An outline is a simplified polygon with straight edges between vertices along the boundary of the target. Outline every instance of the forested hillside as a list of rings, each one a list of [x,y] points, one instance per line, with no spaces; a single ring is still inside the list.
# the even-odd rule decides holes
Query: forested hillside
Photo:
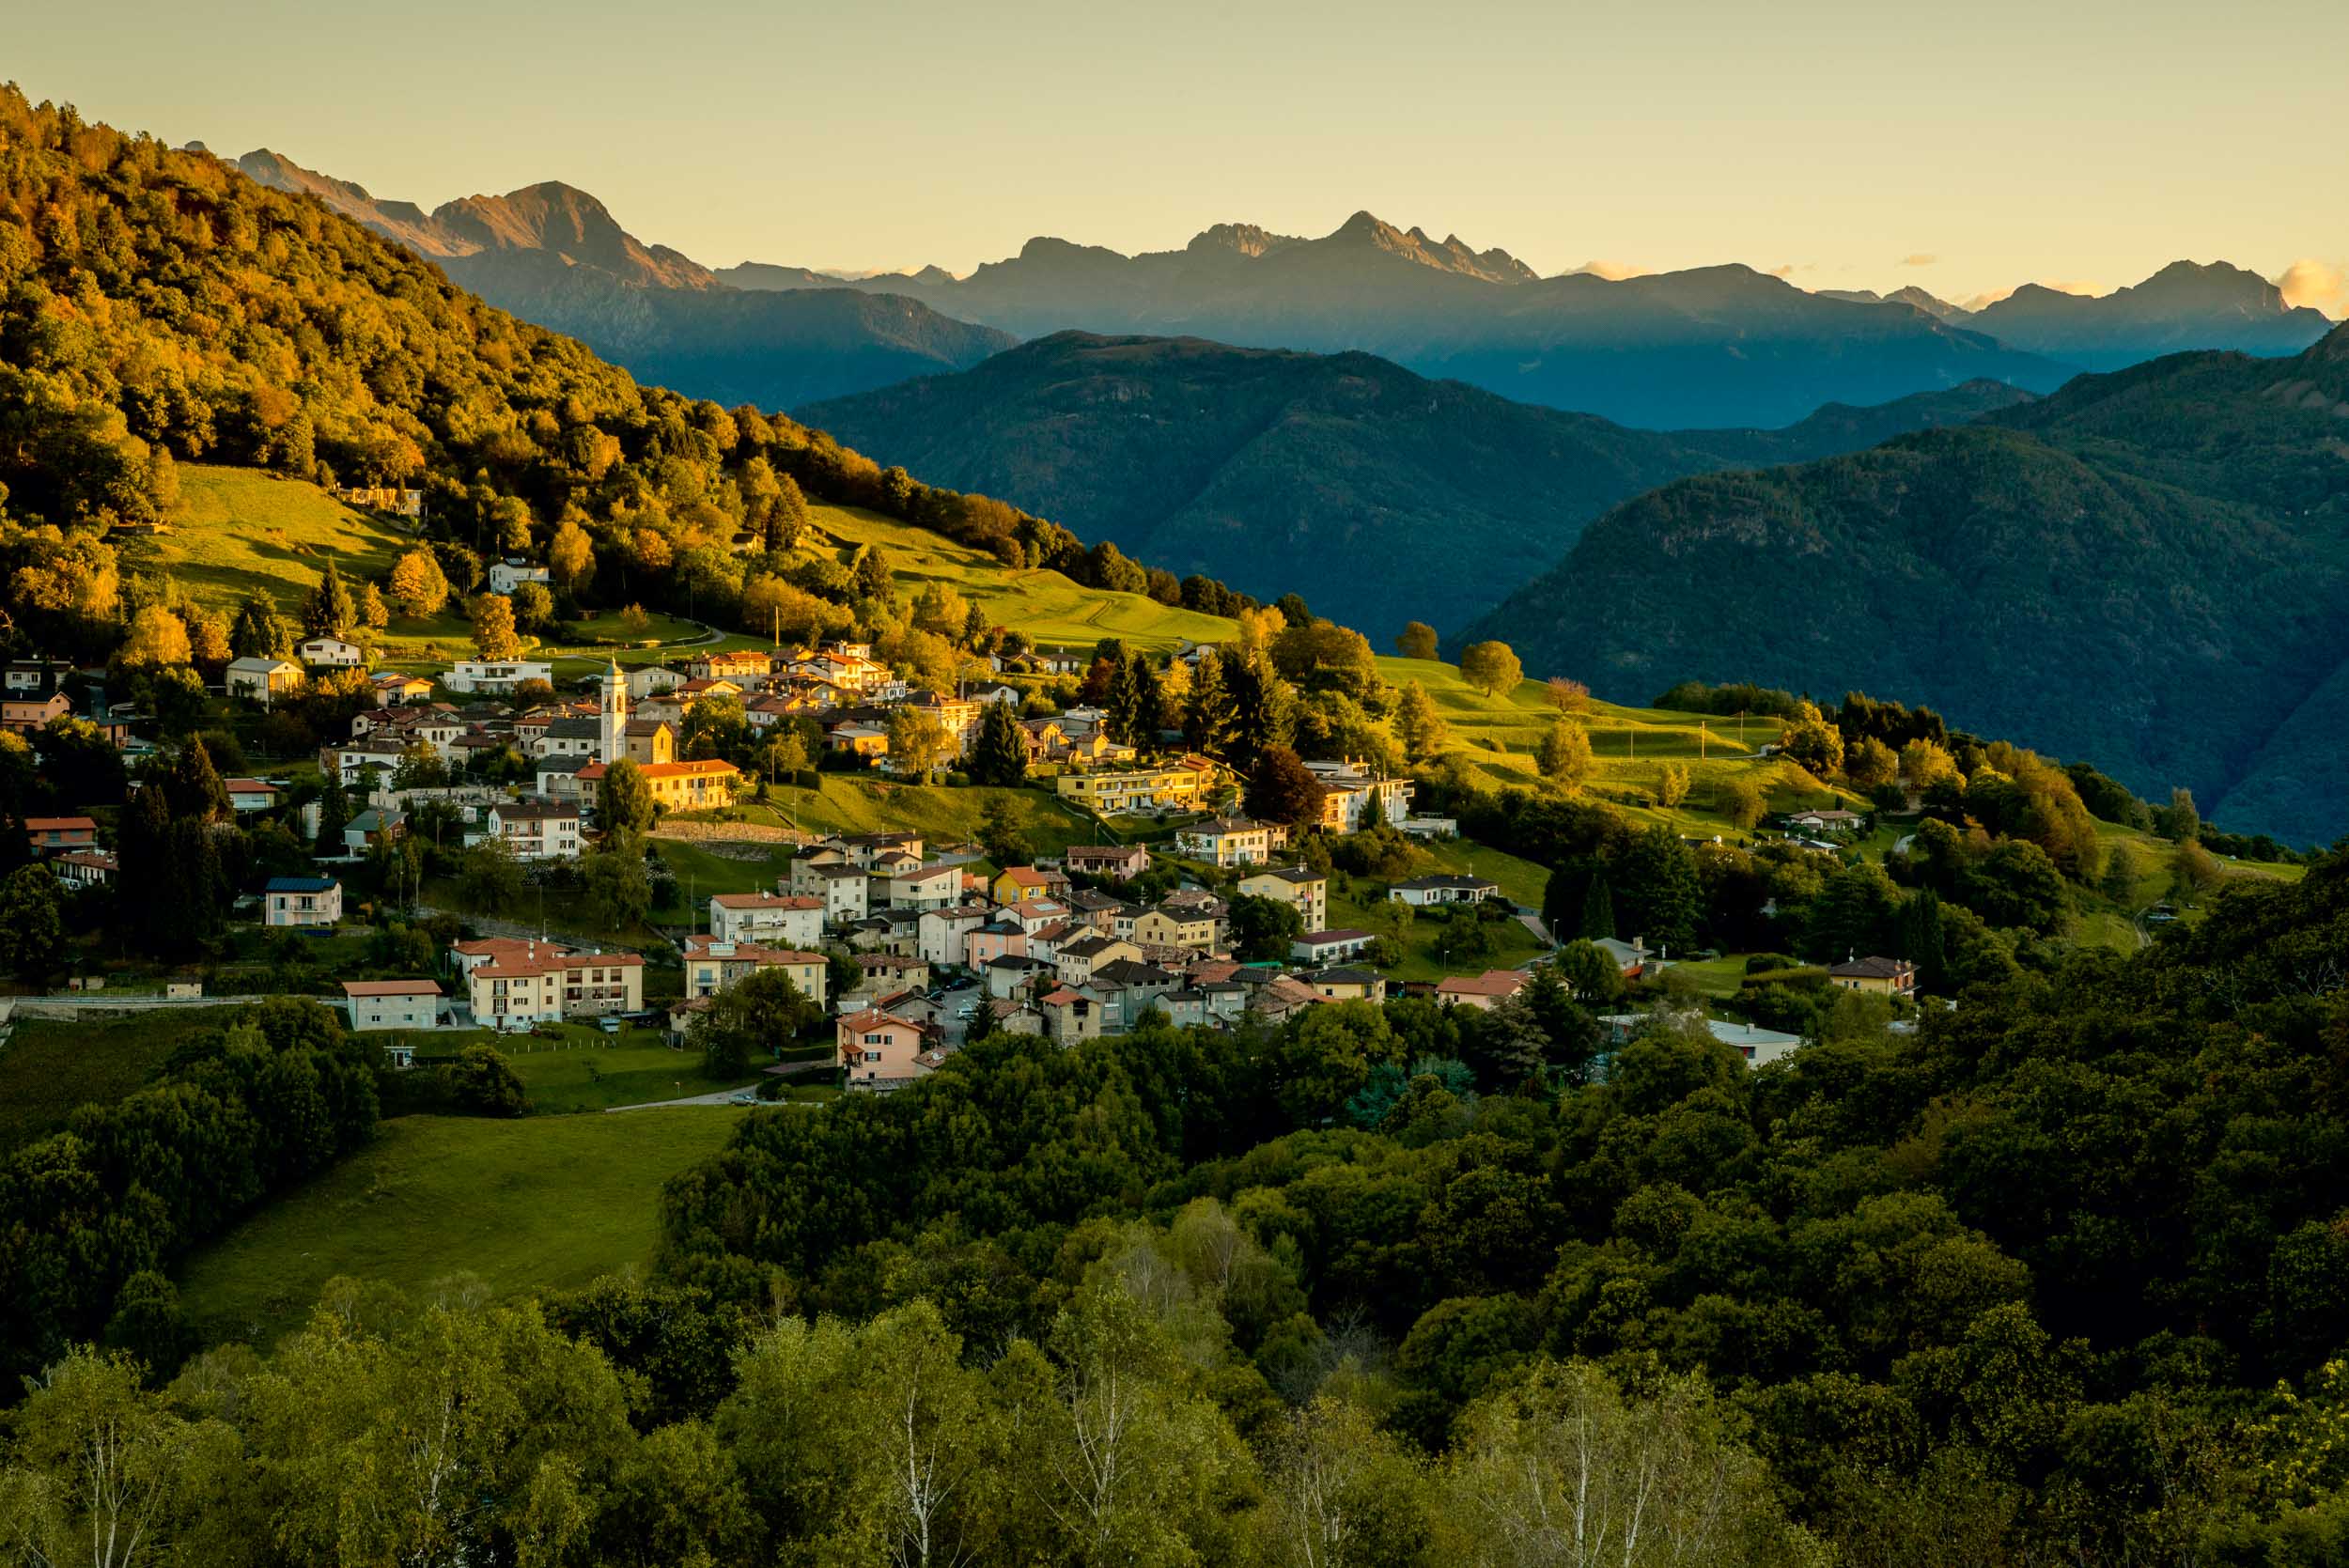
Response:
[[[2029,735],[2039,747],[2093,757],[2143,794],[2186,785],[2217,820],[2300,843],[2326,843],[2349,829],[2349,797],[2327,755],[2343,724],[2349,619],[2341,613],[2349,558],[2349,329],[2289,360],[2188,354],[2075,384],[1964,429],[1909,436],[1865,453],[1768,473],[1693,478],[1645,494],[1593,523],[1562,565],[1491,613],[1470,634],[1511,638],[1535,668],[1580,676],[1609,695],[1646,694],[1682,677],[1899,691],[1983,733]]]
[[[1651,431],[1506,399],[1457,381],[1431,381],[1376,356],[1234,349],[1191,338],[1113,338],[1065,332],[1014,349],[958,375],[930,378],[804,409],[801,416],[850,444],[944,483],[1002,497],[1178,572],[1205,572],[1268,600],[1303,582],[1321,610],[1377,633],[1416,618],[1449,628],[1470,620],[1557,558],[1594,515],[1635,493],[1690,473],[1818,458],[2014,404],[2027,396],[1997,382],[1975,382],[1869,409],[1832,405],[1782,430]]]
[[[81,121],[69,107],[34,106],[11,89],[0,94],[0,550],[11,636],[21,652],[101,659],[142,608],[185,609],[173,583],[129,577],[112,539],[175,525],[182,512],[177,465],[186,459],[260,468],[321,483],[420,487],[439,567],[459,595],[478,583],[484,555],[513,551],[563,559],[565,592],[684,607],[729,619],[747,593],[794,615],[814,607],[806,592],[783,580],[813,497],[879,509],[1022,566],[1046,566],[1179,604],[1186,587],[1004,504],[937,489],[877,465],[786,418],[644,386],[574,340],[516,319],[453,285],[432,265],[306,196],[263,188],[214,158]],[[195,615],[193,629],[226,659],[231,628]],[[1220,585],[1196,582],[1189,598],[1229,609]]]

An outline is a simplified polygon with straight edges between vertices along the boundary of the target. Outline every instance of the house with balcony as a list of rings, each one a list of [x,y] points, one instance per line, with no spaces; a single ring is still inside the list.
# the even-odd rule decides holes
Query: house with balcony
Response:
[[[330,926],[339,922],[343,911],[343,889],[334,878],[288,877],[270,878],[263,889],[264,923],[271,927]]]

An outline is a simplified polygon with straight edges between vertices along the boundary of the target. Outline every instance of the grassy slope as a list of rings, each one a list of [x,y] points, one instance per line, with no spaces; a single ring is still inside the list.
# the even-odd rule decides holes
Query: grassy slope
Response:
[[[268,591],[291,613],[332,558],[349,578],[379,578],[411,540],[396,525],[344,505],[313,485],[250,470],[185,463],[179,470],[185,511],[170,535],[133,543],[127,552],[133,567],[158,570],[188,589],[199,602],[229,612],[251,591]]]
[[[186,1309],[204,1339],[267,1341],[301,1323],[326,1280],[344,1274],[413,1290],[458,1272],[475,1274],[498,1294],[576,1286],[608,1271],[649,1264],[656,1244],[658,1194],[664,1179],[716,1153],[744,1113],[730,1108],[692,1107],[667,1110],[501,1121],[418,1116],[387,1122],[376,1145],[249,1220],[191,1260],[180,1281]]]
[[[223,1026],[228,1008],[172,1009],[118,1018],[76,1020],[18,1019],[11,1025],[8,1042],[0,1048],[0,1151],[31,1141],[63,1126],[77,1106],[118,1101],[148,1082],[176,1048],[194,1035]]]
[[[1233,633],[1233,624],[1224,618],[1161,605],[1141,595],[1107,592],[1080,586],[1059,572],[1035,569],[1013,571],[982,552],[869,512],[829,506],[811,506],[811,518],[817,530],[839,545],[873,544],[886,551],[900,587],[910,598],[929,582],[941,580],[981,605],[1002,625],[1026,632],[1044,646],[1087,648],[1103,637],[1117,636],[1137,646],[1166,651],[1189,642],[1221,641]]]

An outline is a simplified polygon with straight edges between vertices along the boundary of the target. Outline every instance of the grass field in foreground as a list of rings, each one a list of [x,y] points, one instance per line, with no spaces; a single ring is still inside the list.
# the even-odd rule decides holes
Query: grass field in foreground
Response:
[[[656,1247],[659,1192],[665,1179],[717,1153],[746,1111],[725,1107],[689,1107],[613,1114],[501,1121],[418,1116],[386,1122],[376,1144],[249,1219],[191,1260],[179,1281],[184,1307],[203,1339],[267,1343],[303,1321],[327,1280],[344,1274],[413,1291],[458,1272],[479,1276],[497,1296],[580,1285],[605,1272],[649,1264]]]

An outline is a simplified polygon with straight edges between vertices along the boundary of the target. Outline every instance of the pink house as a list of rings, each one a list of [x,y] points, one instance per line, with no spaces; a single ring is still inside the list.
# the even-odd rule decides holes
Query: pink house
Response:
[[[1028,952],[1028,933],[1022,926],[999,919],[968,933],[964,937],[964,965],[972,970],[979,970],[995,958],[1013,955],[1026,955]]]
[[[926,1045],[922,1029],[915,1023],[873,1008],[839,1017],[836,1023],[836,1058],[846,1088],[886,1092],[926,1075],[929,1068],[918,1060]]]

